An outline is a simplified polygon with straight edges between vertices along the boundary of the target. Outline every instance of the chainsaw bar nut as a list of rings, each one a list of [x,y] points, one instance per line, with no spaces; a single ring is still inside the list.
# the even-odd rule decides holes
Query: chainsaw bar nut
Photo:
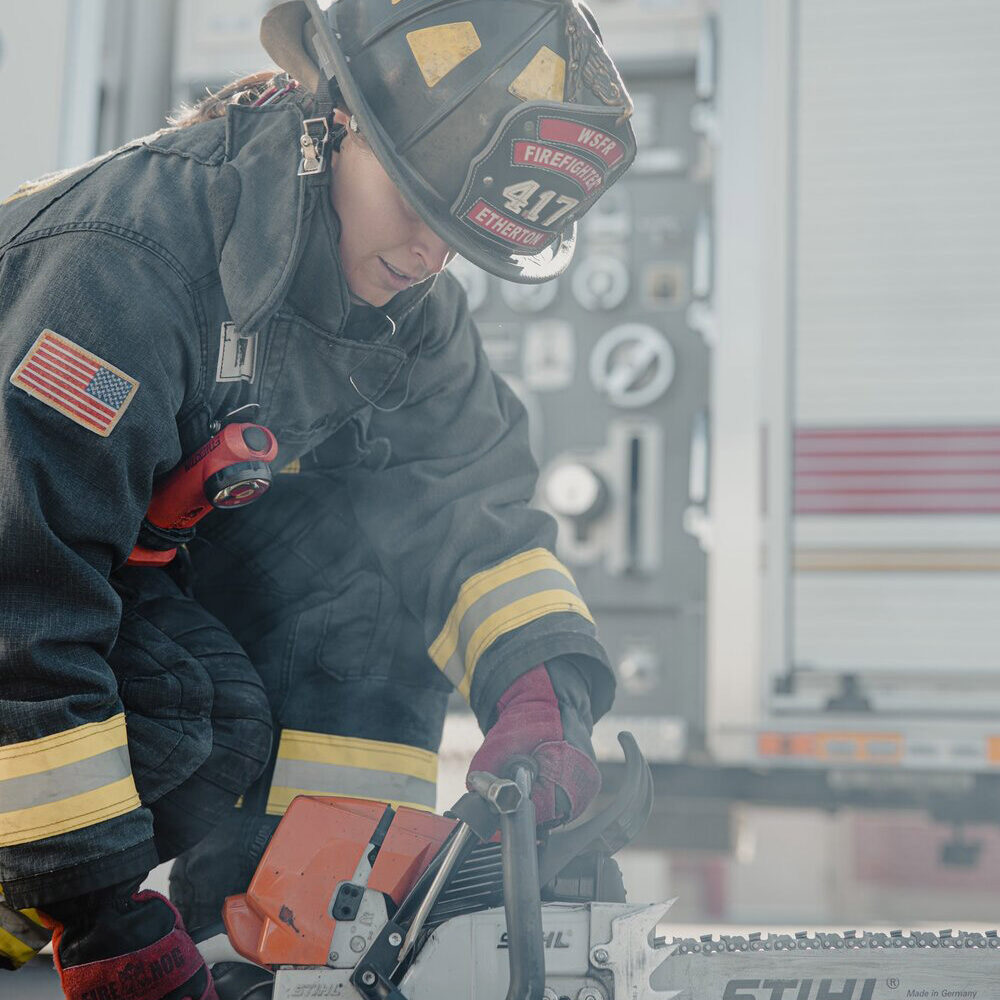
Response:
[[[609,960],[609,953],[604,947],[597,947],[592,952],[592,960],[595,965],[605,965]]]

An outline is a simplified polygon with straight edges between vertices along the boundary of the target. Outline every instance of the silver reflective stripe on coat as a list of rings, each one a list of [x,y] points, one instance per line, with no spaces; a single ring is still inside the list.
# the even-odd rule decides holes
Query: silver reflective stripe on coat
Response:
[[[96,824],[139,808],[140,803],[131,773],[124,713],[101,722],[85,724],[40,738],[0,747],[0,847],[28,843]]]
[[[493,642],[502,635],[551,613],[575,613],[594,623],[569,570],[548,550],[538,548],[517,555],[496,566],[475,575],[465,582],[442,630],[429,649],[430,657],[461,694],[468,699],[475,670],[480,658]]]
[[[286,729],[282,731],[267,806],[268,814],[282,815],[296,795],[338,795],[380,801],[432,811],[436,803],[437,755],[429,751],[406,745],[366,739]]]

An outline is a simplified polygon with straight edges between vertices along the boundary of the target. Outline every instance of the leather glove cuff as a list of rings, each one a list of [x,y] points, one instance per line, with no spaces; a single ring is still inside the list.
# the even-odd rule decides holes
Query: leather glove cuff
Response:
[[[542,664],[519,677],[498,701],[496,719],[472,763],[471,770],[483,770],[503,776],[511,758],[524,755],[533,757],[539,770],[532,795],[539,824],[566,821],[580,814],[597,793],[601,783],[590,742],[589,694],[583,675],[571,665],[556,664],[551,672]]]

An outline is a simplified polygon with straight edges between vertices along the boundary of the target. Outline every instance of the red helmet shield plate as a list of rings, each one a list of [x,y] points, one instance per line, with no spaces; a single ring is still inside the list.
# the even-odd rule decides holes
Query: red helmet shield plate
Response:
[[[471,164],[462,192],[452,208],[453,216],[479,239],[485,238],[516,255],[535,255],[553,243],[561,232],[582,216],[631,163],[636,151],[632,130],[620,118],[620,112],[579,105],[533,102],[508,114],[483,152]]]

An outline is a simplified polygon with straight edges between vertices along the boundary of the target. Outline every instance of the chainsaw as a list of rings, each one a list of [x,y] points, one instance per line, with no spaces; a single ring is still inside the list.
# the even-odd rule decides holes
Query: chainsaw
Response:
[[[652,905],[627,904],[621,873],[612,855],[634,839],[652,809],[652,776],[632,734],[620,733],[626,775],[612,803],[595,816],[558,833],[535,830],[530,761],[520,761],[508,779],[482,773],[470,775],[471,790],[443,817],[374,801],[334,797],[295,798],[270,841],[246,893],[227,899],[223,912],[225,933],[200,945],[212,967],[220,1000],[304,1000],[311,997],[357,1000],[783,1000],[1000,1000],[1000,940],[996,933],[870,933],[721,936],[669,940],[656,933],[673,901]],[[230,960],[219,961],[219,937],[224,941]]]

